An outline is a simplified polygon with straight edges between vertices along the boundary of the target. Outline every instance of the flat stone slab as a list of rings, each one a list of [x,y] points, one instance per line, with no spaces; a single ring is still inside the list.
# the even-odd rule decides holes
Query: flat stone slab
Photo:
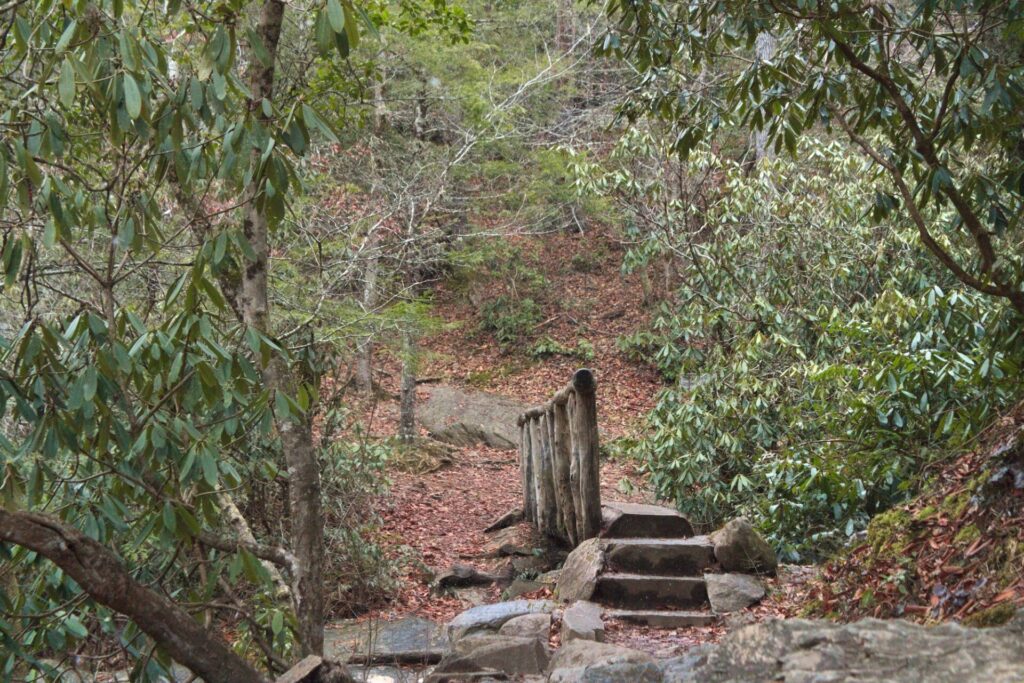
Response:
[[[324,650],[327,658],[342,661],[365,663],[436,663],[449,651],[450,645],[444,627],[424,619],[411,617],[392,622],[364,622],[346,623],[326,628]]]
[[[612,571],[681,576],[692,576],[699,575],[715,564],[714,545],[707,536],[698,536],[690,538],[623,538],[609,539],[604,542],[606,564]]]
[[[460,446],[483,444],[500,449],[514,449],[518,447],[519,430],[516,424],[517,418],[526,410],[527,406],[513,399],[483,392],[469,391],[454,386],[439,385],[431,387],[429,398],[418,406],[417,418],[434,439]]]
[[[547,600],[516,600],[477,606],[463,612],[455,617],[447,626],[447,632],[451,641],[455,641],[475,631],[488,630],[497,631],[500,627],[513,618],[527,614],[552,612],[556,606],[554,602]]]
[[[602,529],[601,536],[605,538],[689,538],[695,534],[691,523],[676,510],[662,506],[641,504],[612,502],[602,506]]]
[[[669,629],[708,626],[715,623],[718,619],[716,615],[707,611],[685,610],[645,610],[611,609],[604,612],[605,617],[618,620],[646,625],[655,628],[665,628]]]
[[[698,608],[706,605],[708,598],[704,578],[614,573],[609,573],[599,576],[593,600],[613,607],[639,609],[678,608]]]

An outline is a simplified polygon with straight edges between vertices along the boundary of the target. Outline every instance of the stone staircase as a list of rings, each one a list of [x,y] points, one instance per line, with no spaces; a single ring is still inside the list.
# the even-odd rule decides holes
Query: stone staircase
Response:
[[[608,503],[603,508],[602,530],[599,538],[591,541],[600,552],[589,552],[591,568],[583,570],[594,574],[585,591],[593,590],[589,597],[583,594],[559,596],[568,599],[588,599],[603,606],[605,617],[665,628],[709,625],[717,619],[710,609],[704,571],[715,571],[714,545],[707,536],[695,536],[691,524],[674,510],[658,506],[623,503]]]

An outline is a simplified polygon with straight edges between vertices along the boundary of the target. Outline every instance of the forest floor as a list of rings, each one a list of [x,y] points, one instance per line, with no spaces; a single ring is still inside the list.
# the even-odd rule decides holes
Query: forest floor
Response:
[[[583,364],[594,369],[598,379],[598,410],[602,444],[638,435],[644,415],[653,408],[663,384],[654,368],[631,360],[618,347],[620,337],[640,329],[648,320],[640,278],[619,273],[624,247],[606,235],[549,235],[511,238],[529,267],[543,275],[544,288],[534,296],[542,308],[542,321],[531,329],[532,341],[545,335],[570,348],[584,338],[594,349],[591,360],[556,355],[537,360],[518,350],[502,349],[489,334],[479,332],[479,307],[473,305],[473,280],[457,289],[441,285],[435,292],[435,314],[445,321],[441,331],[421,341],[425,356],[418,375],[429,380],[513,397],[527,404],[540,403],[569,380],[573,371]],[[401,567],[400,588],[386,605],[360,618],[389,620],[413,615],[444,623],[472,604],[455,595],[435,595],[429,590],[432,577],[456,564],[471,565],[486,572],[497,569],[495,561],[480,557],[489,540],[483,530],[498,516],[521,505],[521,489],[516,452],[476,446],[456,449],[449,464],[428,472],[391,468],[389,493],[378,501],[382,527],[380,540]],[[718,640],[725,631],[737,624],[796,613],[804,596],[803,586],[812,571],[788,567],[768,583],[769,598],[741,617],[707,628],[663,630],[618,623],[608,624],[607,640],[660,655],[678,654],[697,644]],[[370,435],[391,436],[397,429],[399,360],[385,351],[377,353],[379,393],[359,407]],[[637,463],[619,458],[603,458],[601,467],[602,499],[655,502]],[[487,603],[502,600],[502,589],[492,586],[473,593]],[[550,597],[549,588],[542,588],[523,597]],[[430,383],[418,388],[420,400],[429,394]]]

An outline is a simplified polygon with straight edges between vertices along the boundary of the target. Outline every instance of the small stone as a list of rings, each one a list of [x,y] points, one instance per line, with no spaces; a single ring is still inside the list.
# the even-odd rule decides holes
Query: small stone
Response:
[[[762,600],[765,595],[765,588],[756,578],[746,574],[704,574],[708,595],[712,610],[719,614],[725,614],[742,610]]]
[[[760,573],[775,575],[778,565],[777,558],[773,550],[745,518],[736,518],[710,536],[715,546],[715,556],[724,571],[731,572]]]
[[[537,613],[524,615],[511,619],[500,628],[499,634],[503,636],[530,637],[547,642],[550,634],[551,615],[547,613]]]
[[[597,604],[587,601],[578,601],[564,611],[562,619],[562,642],[566,643],[578,639],[601,642],[604,638],[604,624],[602,620],[602,608]]]

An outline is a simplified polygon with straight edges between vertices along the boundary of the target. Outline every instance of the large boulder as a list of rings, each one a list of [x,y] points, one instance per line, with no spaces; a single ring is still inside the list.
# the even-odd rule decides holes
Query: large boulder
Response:
[[[602,541],[598,538],[592,538],[581,543],[569,554],[560,572],[556,589],[556,594],[560,600],[569,601],[590,600],[596,589],[598,577],[604,567],[604,553],[602,549]]]
[[[420,422],[435,439],[459,446],[482,444],[501,449],[514,449],[518,447],[519,433],[516,420],[528,407],[513,399],[488,393],[469,391],[445,385],[431,387],[429,398],[418,406],[417,416]]]
[[[479,670],[495,670],[514,675],[541,675],[546,669],[550,659],[550,652],[547,642],[533,637],[514,636],[495,634],[466,636],[455,643],[453,656],[460,656],[468,658],[474,662]]]
[[[736,518],[710,536],[714,546],[715,557],[725,572],[761,573],[775,575],[778,563],[774,551],[745,518]]]
[[[477,606],[463,612],[456,616],[447,626],[448,635],[451,640],[455,641],[469,634],[482,631],[496,631],[509,620],[526,614],[539,613],[550,613],[557,607],[551,600],[516,600]]]
[[[666,683],[768,683],[778,681],[856,681],[860,683],[961,683],[967,681],[984,681],[988,683],[1019,683],[1024,677],[1024,609],[1009,624],[998,628],[975,629],[949,624],[927,628],[901,620],[866,620],[846,625],[810,620],[779,620],[751,625],[730,633],[717,646],[709,646],[663,664]]]
[[[759,602],[765,595],[765,588],[757,578],[746,574],[730,573],[726,574],[705,574],[704,578],[706,583],[708,596],[712,609],[715,613],[722,614],[739,611]]]
[[[549,683],[576,683],[583,680],[631,683],[650,680],[651,672],[647,670],[655,665],[653,658],[648,654],[620,646],[588,640],[574,640],[563,645],[552,658],[549,669]],[[660,683],[661,679],[660,674],[653,683]]]

